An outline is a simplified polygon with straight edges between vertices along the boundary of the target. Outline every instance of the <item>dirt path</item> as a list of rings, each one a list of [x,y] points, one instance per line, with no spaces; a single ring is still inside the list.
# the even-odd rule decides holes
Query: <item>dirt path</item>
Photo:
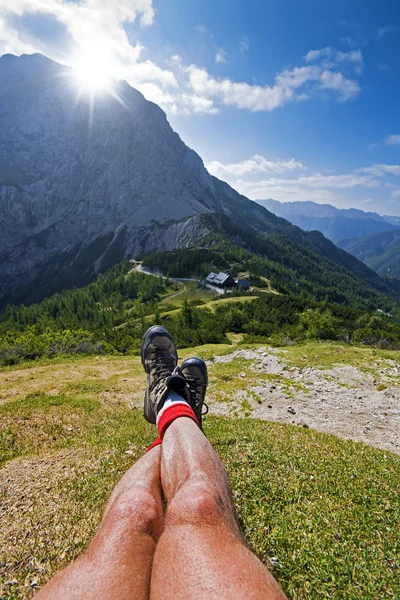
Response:
[[[188,290],[185,284],[183,282],[183,289],[178,292],[166,298],[166,299],[168,302],[173,299],[181,295]]]
[[[264,348],[257,350],[240,350],[224,357],[218,357],[213,361],[214,365],[240,361],[241,371],[237,376],[243,382],[229,402],[218,402],[213,399],[212,385],[209,396],[212,414],[231,415],[238,411],[254,418],[301,425],[345,438],[363,442],[379,448],[400,454],[400,389],[399,366],[395,361],[386,361],[385,365],[380,365],[379,376],[361,371],[352,366],[338,365],[333,368],[325,370],[312,367],[305,368],[289,367],[285,361],[285,355],[277,350]],[[248,364],[243,367],[243,361]]]

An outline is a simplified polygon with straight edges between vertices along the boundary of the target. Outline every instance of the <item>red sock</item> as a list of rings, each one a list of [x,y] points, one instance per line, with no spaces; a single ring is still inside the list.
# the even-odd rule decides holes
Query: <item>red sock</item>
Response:
[[[157,424],[159,435],[162,440],[168,427],[170,426],[172,422],[178,418],[183,417],[189,418],[195,422],[199,426],[198,420],[192,408],[188,404],[179,402],[177,403],[172,403],[161,415],[159,419]]]
[[[161,444],[162,442],[160,435],[149,447],[146,452],[146,453],[153,449],[155,447]]]

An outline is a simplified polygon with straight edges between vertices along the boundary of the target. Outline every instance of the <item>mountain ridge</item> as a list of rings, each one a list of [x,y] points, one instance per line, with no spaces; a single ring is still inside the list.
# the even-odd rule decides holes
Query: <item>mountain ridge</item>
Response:
[[[364,237],[354,240],[344,240],[338,245],[357,258],[362,261],[379,274],[400,279],[400,229],[383,232]]]
[[[257,201],[258,203],[274,213],[307,231],[318,230],[336,244],[343,239],[354,239],[383,231],[393,231],[400,227],[400,218],[379,215],[378,213],[368,212],[353,208],[347,209],[340,209],[328,204],[320,204],[310,201],[279,202],[271,199]]]
[[[120,102],[109,96],[100,97],[89,112],[90,103],[78,97],[68,69],[40,55],[17,57],[7,56],[0,58],[0,260],[0,304],[37,301],[51,293],[87,283],[98,273],[140,252],[191,246],[215,228],[214,219],[225,218],[249,236],[288,236],[299,248],[303,247],[344,267],[383,293],[391,293],[387,284],[361,263],[316,232],[307,233],[240,194],[228,185],[208,173],[201,158],[183,142],[170,126],[164,112],[125,82],[117,82],[115,92],[120,95]]]

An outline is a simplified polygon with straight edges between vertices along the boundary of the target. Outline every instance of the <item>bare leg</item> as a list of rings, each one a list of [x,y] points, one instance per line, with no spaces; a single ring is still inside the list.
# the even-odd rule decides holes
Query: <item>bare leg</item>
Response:
[[[160,446],[153,449],[132,466],[116,486],[109,501],[101,524],[87,551],[75,562],[56,575],[37,595],[38,600],[74,600],[107,600],[147,600],[149,596],[151,571],[156,544],[163,528],[164,520],[160,483]]]
[[[195,423],[185,417],[174,421],[167,430],[162,444],[161,475],[162,486],[167,503],[165,529],[158,543],[153,565],[150,598],[157,600],[226,600],[249,600],[253,599],[284,600],[285,596],[271,574],[243,543],[238,526],[227,474],[220,460],[208,441]]]

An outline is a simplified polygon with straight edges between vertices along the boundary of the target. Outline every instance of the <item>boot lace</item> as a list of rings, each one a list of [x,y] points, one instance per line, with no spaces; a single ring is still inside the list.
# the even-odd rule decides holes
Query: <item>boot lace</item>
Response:
[[[195,379],[190,379],[186,378],[189,389],[189,393],[194,406],[195,406],[195,411],[199,413],[200,402],[201,404],[200,395],[200,388],[207,388],[206,384],[202,384],[198,383]],[[203,402],[201,411],[201,415],[204,416],[209,413],[209,408],[207,404]]]
[[[153,372],[154,380],[151,386],[151,390],[155,389],[161,382],[164,383],[166,379],[172,375],[176,371],[176,367],[175,362],[173,358],[170,354],[165,352],[154,346],[150,351],[150,356],[151,368]]]

